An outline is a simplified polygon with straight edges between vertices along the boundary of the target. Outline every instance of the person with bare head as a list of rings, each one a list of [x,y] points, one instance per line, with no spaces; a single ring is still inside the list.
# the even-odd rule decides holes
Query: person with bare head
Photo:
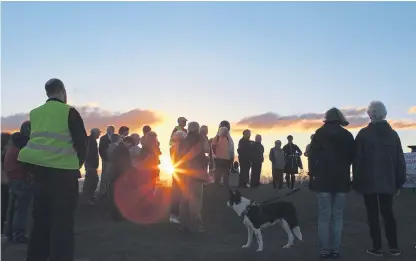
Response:
[[[159,166],[160,162],[159,156],[162,154],[160,150],[160,145],[157,134],[153,131],[149,131],[146,135],[145,143],[142,148],[138,158],[138,165],[141,171],[148,181],[147,183],[152,185],[153,189],[156,189],[156,184],[160,174]]]
[[[101,158],[101,180],[99,187],[99,194],[100,196],[104,195],[105,191],[105,187],[103,186],[107,183],[103,182],[102,181],[106,178],[104,177],[109,175],[108,170],[109,161],[108,156],[108,151],[109,147],[112,142],[113,137],[115,133],[115,128],[113,125],[109,125],[106,129],[106,134],[100,137],[99,142],[98,151],[99,149],[99,154]]]
[[[283,176],[285,164],[285,154],[282,148],[282,143],[279,139],[275,141],[275,146],[271,149],[269,154],[269,158],[272,163],[272,167],[273,185],[274,188],[282,189],[283,187]]]
[[[18,162],[19,151],[27,144],[30,136],[31,129],[29,120],[22,124],[19,132],[15,132],[11,137],[11,141],[8,146],[3,164],[3,168],[7,173],[10,197],[7,221],[6,220],[8,230],[5,234],[7,235],[9,241],[13,243],[27,243],[28,239],[26,236],[27,232],[27,222],[29,214],[29,210],[32,199],[33,187],[31,180],[31,176],[26,168]]]
[[[247,129],[243,131],[243,136],[240,140],[238,146],[237,153],[238,151],[239,157],[238,155],[240,166],[240,182],[239,186],[242,187],[250,187],[249,182],[249,175],[251,166],[252,156],[252,147],[253,143],[250,139],[251,135],[251,131]]]
[[[368,126],[360,130],[355,139],[356,156],[353,165],[353,186],[356,191],[363,195],[365,204],[367,211],[367,215],[371,238],[373,242],[373,247],[367,253],[377,256],[382,256],[382,241],[380,228],[379,215],[383,217],[386,235],[391,255],[396,256],[401,254],[398,243],[396,221],[393,208],[394,196],[399,192],[406,180],[406,165],[401,142],[399,135],[390,125],[386,119],[387,115],[387,110],[384,104],[379,101],[372,101],[369,106],[367,112],[371,122]]]
[[[284,153],[285,151],[286,163],[285,167],[286,179],[287,187],[291,189],[295,189],[296,176],[295,175],[299,173],[299,167],[303,168],[301,165],[301,160],[300,158],[302,154],[302,152],[297,145],[293,143],[293,137],[294,136],[290,135],[287,137],[288,143],[283,147]]]
[[[129,135],[129,127],[125,126],[121,126],[119,129],[118,133],[123,139]]]
[[[153,130],[151,128],[149,125],[144,125],[142,129],[143,135],[140,142],[142,146],[144,145],[146,136],[147,134],[148,133]]]
[[[206,157],[205,155],[208,151],[205,140],[200,133],[200,125],[196,122],[190,122],[188,126],[188,136],[179,144],[179,156],[184,162],[178,167],[185,172],[181,175],[181,179],[184,189],[183,197],[181,197],[180,212],[180,217],[181,229],[189,231],[194,231],[203,232],[203,226],[201,213],[202,209],[203,183],[207,181],[208,177],[206,168]]]
[[[305,157],[309,157],[310,143],[306,146],[306,147],[304,155]],[[313,139],[314,135],[313,133],[310,137],[311,142]]]
[[[340,110],[336,108],[330,108],[325,115],[324,125],[317,130],[311,142],[309,153],[309,158],[310,176],[312,179],[311,189],[317,192],[318,204],[318,234],[320,249],[320,258],[325,259],[330,258],[339,259],[343,226],[343,218],[344,208],[347,197],[347,193],[350,189],[351,183],[350,170],[354,157],[354,136],[344,127],[349,124]]]
[[[83,188],[83,196],[90,204],[94,204],[95,199],[94,195],[99,181],[98,171],[99,163],[99,156],[97,140],[100,137],[101,133],[100,129],[96,128],[92,128],[90,133],[91,133],[88,139],[87,155],[85,163],[85,167],[86,171],[84,183]]]
[[[264,147],[261,142],[262,142],[262,138],[260,134],[255,136],[255,141],[251,148],[252,152],[252,169],[250,182],[250,186],[253,187],[258,187],[260,184],[260,179],[262,167],[262,163],[264,162]]]
[[[133,165],[136,165],[138,161],[138,157],[140,153],[141,149],[139,145],[141,140],[141,139],[139,135],[140,134],[135,133],[131,134],[131,136],[133,141],[133,145],[130,149],[130,156],[132,160]]]
[[[176,224],[180,223],[179,220],[179,206],[181,199],[181,190],[180,186],[181,182],[181,172],[177,171],[172,174],[171,201],[171,213],[169,221]],[[182,131],[178,131],[173,134],[170,150],[170,154],[173,165],[175,169],[180,159],[178,155],[179,155],[179,147],[181,143],[186,137],[188,134]]]
[[[30,113],[31,130],[29,142],[20,150],[18,160],[27,166],[34,177],[35,188],[33,204],[33,225],[27,250],[26,261],[39,261],[41,256],[43,260],[74,260],[74,225],[75,213],[78,200],[78,180],[81,176],[80,169],[84,163],[86,157],[87,135],[82,118],[76,109],[67,104],[67,95],[65,87],[61,80],[54,78],[46,81],[45,88],[48,99],[46,103],[34,109]],[[46,195],[49,200],[44,200]]]
[[[230,160],[229,150],[228,131],[227,127],[220,127],[217,136],[213,140],[211,145],[213,153],[215,164],[214,183],[220,186],[221,178],[223,179],[223,184],[227,189],[229,186],[229,178],[230,164],[233,164]]]

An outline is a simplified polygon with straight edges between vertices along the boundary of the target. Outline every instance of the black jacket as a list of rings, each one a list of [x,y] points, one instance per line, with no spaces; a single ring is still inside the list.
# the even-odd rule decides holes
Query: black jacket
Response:
[[[251,147],[253,144],[253,143],[251,140],[243,138],[242,137],[239,141],[237,151],[239,155],[239,159],[240,161],[242,160],[246,161],[251,162],[252,158]]]
[[[406,177],[406,164],[400,139],[398,135],[385,120],[384,122],[371,123],[360,131],[357,136],[355,141],[356,145],[356,156],[353,167],[353,186],[356,191],[363,194],[373,194],[377,193],[390,194],[395,194],[404,184]]]
[[[107,134],[106,134],[102,136],[99,141],[99,154],[101,157],[103,161],[108,161],[108,157],[107,152],[108,149],[110,144],[111,144],[111,140]]]
[[[352,134],[337,123],[326,123],[320,128],[316,132],[310,146],[309,157],[309,165],[310,175],[314,178],[313,188],[319,192],[338,193],[344,193],[349,191],[351,185],[350,170],[352,162],[354,158],[354,138]]]
[[[251,147],[252,153],[251,151],[252,156],[251,158],[253,163],[263,163],[264,159],[264,147],[261,143],[255,142],[254,142]]]
[[[89,136],[88,139],[87,155],[86,156],[85,167],[87,168],[98,169],[99,164],[98,145],[96,140],[93,136]]]

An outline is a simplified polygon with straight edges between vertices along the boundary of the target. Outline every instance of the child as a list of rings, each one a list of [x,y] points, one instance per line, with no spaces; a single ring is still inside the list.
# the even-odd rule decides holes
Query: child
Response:
[[[231,169],[229,180],[230,180],[229,182],[231,187],[237,187],[239,182],[239,174],[240,176],[239,167],[239,162],[235,161]]]

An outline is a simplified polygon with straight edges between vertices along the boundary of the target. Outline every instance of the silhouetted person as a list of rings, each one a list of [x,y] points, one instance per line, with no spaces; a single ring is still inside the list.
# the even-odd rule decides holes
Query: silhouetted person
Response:
[[[281,147],[282,144],[280,140],[276,140],[278,141],[275,141],[275,145],[270,151],[269,155],[269,159],[272,163],[273,188],[277,188],[282,189],[283,187],[283,176],[285,164],[285,154],[282,148]]]
[[[283,148],[284,152],[285,152],[286,162],[285,168],[286,178],[287,187],[293,189],[294,189],[296,180],[296,176],[295,175],[299,172],[298,170],[300,161],[300,157],[302,154],[302,152],[297,145],[293,143],[293,136],[289,135],[287,138],[288,142]]]
[[[324,125],[316,131],[311,143],[309,151],[310,165],[311,170],[310,174],[314,180],[313,189],[317,192],[318,200],[318,232],[320,252],[321,259],[332,258],[339,258],[339,253],[341,245],[341,239],[343,227],[343,220],[344,206],[351,183],[350,174],[351,165],[354,158],[354,137],[349,131],[343,128],[349,124],[340,110],[336,108],[332,108],[326,112]]]
[[[260,179],[262,167],[262,163],[264,162],[264,147],[261,143],[262,139],[261,135],[256,135],[255,140],[255,141],[252,146],[252,170],[250,183],[251,187],[258,187],[260,184]]]
[[[83,188],[83,195],[86,200],[91,204],[93,204],[95,199],[94,196],[99,180],[98,172],[99,162],[99,156],[97,140],[100,136],[101,132],[98,128],[92,128],[90,134],[89,138],[88,136],[87,154],[85,163],[85,167],[86,173]]]
[[[360,130],[356,137],[355,143],[356,147],[356,157],[353,166],[353,186],[356,191],[363,195],[367,213],[368,222],[370,229],[370,233],[373,243],[373,247],[367,253],[377,256],[382,256],[382,243],[379,216],[380,213],[383,218],[385,231],[390,250],[390,254],[396,256],[401,254],[398,244],[396,222],[393,211],[393,197],[402,187],[406,179],[406,164],[400,139],[396,131],[395,132],[386,120],[387,111],[383,103],[376,101],[372,101],[368,109],[368,114],[371,121],[368,126]]]
[[[250,139],[251,135],[251,131],[247,129],[243,131],[243,136],[240,140],[239,142],[237,151],[239,156],[238,157],[240,165],[240,179],[239,186],[242,187],[250,187],[249,182],[249,175],[251,166],[252,154],[251,147],[253,143]]]
[[[26,164],[34,179],[33,224],[28,247],[26,261],[72,261],[74,257],[74,236],[75,214],[79,195],[78,180],[81,176],[79,169],[85,163],[86,153],[87,136],[82,118],[76,109],[67,104],[67,97],[64,85],[59,79],[51,79],[44,85],[48,99],[46,103],[30,111],[31,132],[29,141],[19,154],[18,160]]]

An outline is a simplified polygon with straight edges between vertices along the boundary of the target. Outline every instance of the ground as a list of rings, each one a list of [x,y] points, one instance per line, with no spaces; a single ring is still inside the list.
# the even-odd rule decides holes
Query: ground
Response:
[[[277,226],[264,230],[264,252],[260,253],[255,252],[257,246],[254,242],[251,249],[240,249],[246,240],[246,231],[240,220],[233,211],[225,207],[227,192],[223,189],[208,185],[205,190],[204,207],[203,213],[206,232],[199,234],[184,234],[178,231],[175,225],[168,224],[165,220],[157,224],[144,226],[128,222],[112,222],[100,206],[91,206],[81,202],[77,212],[76,231],[76,254],[77,260],[94,261],[209,261],[215,260],[234,261],[254,261],[273,260],[286,261],[305,260],[309,261],[318,260],[317,241],[317,208],[316,195],[304,188],[299,192],[284,198],[293,202],[297,209],[304,241],[298,242],[292,249],[282,249],[287,239],[282,229]],[[366,214],[361,197],[351,192],[348,197],[345,213],[345,221],[341,254],[341,260],[357,261],[378,260],[364,253],[365,249],[371,246],[368,227],[366,221]],[[405,191],[396,197],[395,205],[396,217],[398,222],[399,240],[403,255],[397,259],[407,261],[416,261],[416,250],[413,246],[416,242],[416,195],[409,191]],[[264,185],[256,189],[241,189],[243,196],[259,201],[268,199],[284,193],[275,191],[270,185]],[[2,248],[2,260],[9,261],[24,261],[24,246],[13,246],[5,244]],[[386,259],[395,259],[390,257]]]

